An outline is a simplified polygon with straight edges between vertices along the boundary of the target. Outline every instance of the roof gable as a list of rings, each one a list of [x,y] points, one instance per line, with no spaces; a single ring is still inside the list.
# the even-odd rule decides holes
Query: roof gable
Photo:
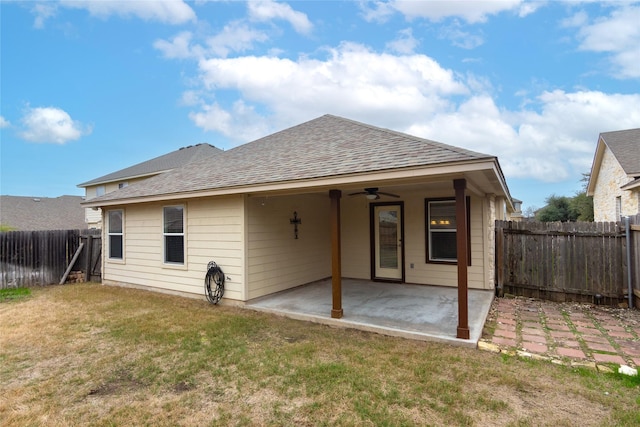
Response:
[[[194,160],[202,157],[215,155],[223,152],[223,151],[209,144],[202,143],[196,145],[184,147],[166,154],[149,160],[94,179],[77,185],[80,187],[85,187],[149,175],[153,175],[180,167]]]
[[[93,200],[91,202],[135,198],[201,191],[233,187],[333,177],[350,174],[375,172],[496,158],[491,156],[330,115],[326,115],[229,150],[214,158],[206,158],[195,161],[189,165],[135,184]]]
[[[589,180],[587,187],[587,195],[592,196],[594,195],[596,185],[605,151],[608,148],[625,173],[630,177],[637,178],[640,174],[640,128],[633,129],[601,133],[599,136],[590,173]]]
[[[601,138],[614,155],[616,159],[627,175],[633,177],[640,176],[640,128],[636,129],[632,129],[602,133]]]

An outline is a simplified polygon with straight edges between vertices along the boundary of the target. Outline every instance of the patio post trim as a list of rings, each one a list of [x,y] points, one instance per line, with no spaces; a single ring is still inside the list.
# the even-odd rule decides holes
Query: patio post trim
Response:
[[[464,339],[470,339],[470,334],[468,320],[468,287],[467,266],[468,254],[467,250],[468,246],[466,197],[465,198],[466,179],[455,179],[453,182],[455,191],[456,205],[456,234],[457,256],[458,296],[458,317],[457,338]]]
[[[330,207],[331,225],[331,241],[332,263],[332,303],[331,318],[343,318],[341,279],[342,275],[341,270],[341,242],[340,213],[340,206],[341,190],[330,190],[329,192],[331,203]]]

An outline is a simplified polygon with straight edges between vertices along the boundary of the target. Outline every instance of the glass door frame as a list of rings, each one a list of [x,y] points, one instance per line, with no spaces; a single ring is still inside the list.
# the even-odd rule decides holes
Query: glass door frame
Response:
[[[370,203],[370,251],[371,281],[377,281],[403,283],[405,282],[405,261],[404,210],[404,202],[400,201],[393,202],[388,202]],[[399,278],[377,277],[376,273],[376,267],[377,263],[376,252],[376,207],[382,207],[384,206],[396,206],[399,208],[400,216],[399,221],[400,243],[399,247],[400,251],[400,264],[399,268],[402,276]]]

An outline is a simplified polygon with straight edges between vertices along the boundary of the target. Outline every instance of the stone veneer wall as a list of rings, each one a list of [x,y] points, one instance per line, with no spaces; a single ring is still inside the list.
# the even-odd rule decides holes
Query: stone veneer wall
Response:
[[[638,213],[639,203],[638,198],[640,194],[636,191],[622,190],[620,187],[631,181],[627,176],[611,151],[607,146],[606,148],[603,157],[594,192],[594,219],[596,222],[605,221],[616,221],[620,219],[616,217],[616,198],[621,196],[621,216],[634,215]]]

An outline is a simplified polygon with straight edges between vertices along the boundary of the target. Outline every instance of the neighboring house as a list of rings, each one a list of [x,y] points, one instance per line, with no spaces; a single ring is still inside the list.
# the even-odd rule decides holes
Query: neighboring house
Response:
[[[204,143],[181,148],[175,151],[103,176],[80,184],[77,186],[85,189],[85,196],[87,200],[97,197],[151,177],[174,169],[182,166],[192,161],[217,154],[222,153],[222,150],[208,144]],[[85,209],[85,218],[88,228],[101,228],[102,215],[100,209]]]
[[[634,129],[600,133],[593,162],[586,195],[593,197],[594,207],[594,220],[598,222],[603,221],[620,221],[621,217],[635,215],[640,213],[640,129]]]
[[[333,116],[326,115],[229,150],[216,157],[201,160],[86,202],[84,206],[102,208],[104,219],[103,282],[193,296],[203,296],[203,281],[209,261],[216,261],[227,277],[223,301],[241,303],[331,276],[333,289],[332,317],[341,317],[341,277],[372,280],[458,287],[466,299],[467,287],[494,290],[494,222],[514,210],[506,183],[496,157]],[[469,337],[462,327],[458,337]]]
[[[84,197],[67,195],[54,198],[38,197],[8,196],[2,195],[0,199],[0,224],[10,230],[32,231],[39,230],[58,230],[87,229],[84,219],[84,209],[81,205]]]
[[[522,201],[518,199],[514,198],[512,198],[513,209],[515,209],[510,214],[508,219],[512,221],[514,221],[518,222],[524,220],[524,216],[522,210]]]

